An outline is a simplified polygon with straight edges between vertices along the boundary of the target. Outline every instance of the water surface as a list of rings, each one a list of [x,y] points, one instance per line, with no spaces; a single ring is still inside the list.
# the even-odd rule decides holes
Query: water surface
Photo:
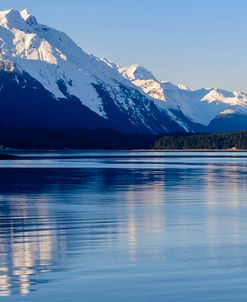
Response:
[[[131,301],[154,302],[247,301],[247,153],[125,152],[63,152],[31,153],[19,152],[24,160],[7,160],[0,163],[0,301],[51,301],[122,302]]]

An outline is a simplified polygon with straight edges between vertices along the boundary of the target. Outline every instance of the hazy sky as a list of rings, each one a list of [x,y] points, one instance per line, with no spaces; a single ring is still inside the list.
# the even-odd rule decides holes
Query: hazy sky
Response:
[[[152,71],[159,79],[186,84],[194,88],[202,86],[224,88],[247,91],[247,0],[242,0],[0,0],[0,8],[4,9],[12,7],[17,9],[28,8],[32,14],[36,16],[39,22],[64,31],[68,34],[87,52],[91,52],[100,57],[106,57],[121,65],[129,65],[137,63]]]

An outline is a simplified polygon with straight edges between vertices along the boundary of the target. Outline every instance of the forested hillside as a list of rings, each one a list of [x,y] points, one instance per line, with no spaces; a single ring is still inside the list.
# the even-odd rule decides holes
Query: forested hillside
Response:
[[[155,143],[154,148],[159,149],[220,149],[218,150],[227,149],[247,149],[247,131],[242,131],[242,132],[219,134],[197,134],[175,135],[167,135],[157,139]]]

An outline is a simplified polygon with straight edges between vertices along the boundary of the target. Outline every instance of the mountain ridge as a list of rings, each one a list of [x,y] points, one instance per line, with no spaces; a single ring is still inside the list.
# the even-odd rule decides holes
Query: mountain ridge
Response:
[[[217,88],[204,88],[193,90],[184,85],[176,85],[170,82],[162,81],[157,80],[154,75],[143,67],[141,67],[135,64],[129,67],[120,67],[119,70],[124,76],[133,82],[133,84],[141,88],[146,93],[152,97],[161,101],[165,101],[169,109],[174,110],[180,110],[193,122],[202,124],[204,126],[208,126],[217,116],[225,114],[231,114],[235,112],[247,114],[247,94],[235,91],[233,92]],[[134,70],[144,70],[145,78],[134,72]],[[145,76],[149,74],[151,75],[149,77]]]
[[[75,127],[75,120],[78,120],[77,127],[95,128],[95,124],[125,132],[155,133],[174,132],[190,132],[219,131],[224,125],[224,120],[231,117],[232,125],[232,130],[245,127],[245,119],[247,122],[247,95],[239,92],[232,92],[220,89],[208,89],[192,90],[186,86],[157,80],[154,75],[143,67],[136,64],[129,67],[124,67],[116,64],[107,59],[101,59],[85,52],[66,34],[50,27],[38,23],[37,19],[29,13],[27,9],[20,11],[11,9],[0,12],[0,56],[2,80],[0,78],[0,104],[3,111],[6,107],[11,117],[11,109],[9,105],[12,104],[12,112],[16,112],[18,106],[19,115],[26,116],[25,128],[31,118],[27,116],[20,103],[30,107],[28,111],[34,120],[42,115],[41,125],[50,126],[45,121],[46,117],[53,111],[53,119],[57,121],[57,127]],[[13,86],[21,88],[18,96],[12,93],[12,99],[4,93],[5,86],[9,89],[7,81],[4,81],[4,77],[9,79]],[[34,89],[33,84],[39,87],[34,95],[39,99],[38,92],[46,106],[40,103],[39,109],[43,108],[43,116],[35,107],[33,95],[30,91]],[[69,103],[67,115],[59,109]],[[6,118],[0,114],[0,125],[6,126],[3,122]],[[10,120],[18,120],[17,113]],[[87,119],[86,115],[95,117],[91,120]],[[237,121],[240,114],[241,124]],[[27,80],[22,79],[24,74]],[[36,81],[41,85],[36,85]]]

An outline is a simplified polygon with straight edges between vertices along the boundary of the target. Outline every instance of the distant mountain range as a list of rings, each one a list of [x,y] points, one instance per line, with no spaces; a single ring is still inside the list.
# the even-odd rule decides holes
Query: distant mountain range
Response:
[[[39,23],[27,10],[19,11],[11,9],[0,12],[0,127],[68,129],[78,128],[97,129],[107,128],[127,133],[149,133],[153,134],[175,132],[218,132],[242,130],[247,129],[247,94],[240,92],[234,92],[213,88],[205,88],[198,90],[191,90],[187,87],[157,80],[152,73],[137,65],[126,67],[119,66],[105,59],[98,58],[85,52],[72,41],[66,34]]]

